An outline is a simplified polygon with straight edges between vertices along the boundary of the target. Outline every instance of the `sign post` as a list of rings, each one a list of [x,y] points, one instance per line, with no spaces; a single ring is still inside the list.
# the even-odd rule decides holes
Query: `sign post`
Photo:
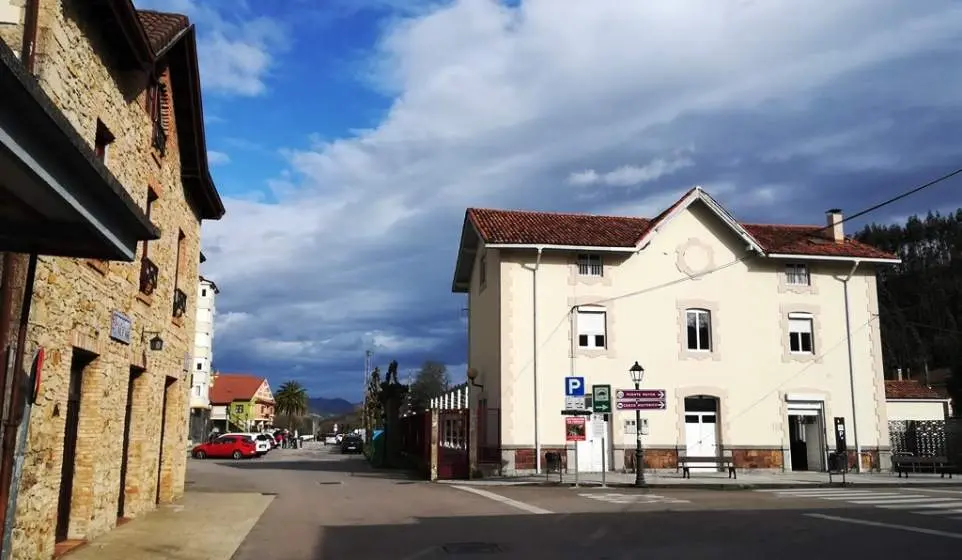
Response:
[[[584,377],[576,377],[573,376],[565,378],[565,410],[585,410],[585,382]]]
[[[834,417],[835,453],[833,454],[835,458],[835,465],[829,465],[829,472],[830,484],[832,481],[832,472],[840,472],[842,479],[842,485],[846,485],[846,475],[849,467],[845,421],[844,417]]]

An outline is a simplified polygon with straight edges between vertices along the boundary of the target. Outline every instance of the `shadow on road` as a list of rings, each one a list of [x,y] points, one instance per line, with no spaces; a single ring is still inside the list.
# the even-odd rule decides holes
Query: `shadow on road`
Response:
[[[287,470],[321,472],[342,473],[354,477],[363,477],[396,480],[421,480],[417,473],[411,471],[391,469],[378,469],[371,466],[363,456],[334,460],[278,460],[274,461],[252,460],[219,463],[223,466],[243,470]]]
[[[955,538],[805,516],[815,510],[783,509],[754,510],[662,511],[549,515],[519,515],[468,517],[422,518],[402,525],[330,526],[320,530],[315,558],[350,558],[354,560],[425,560],[464,555],[492,556],[500,559],[613,560],[649,558],[697,560],[718,559],[777,558],[781,560],[809,560],[820,558],[879,558],[909,556],[929,560],[958,559],[958,550]],[[910,523],[904,516],[893,521],[877,510],[853,509],[823,513],[834,516],[880,523]]]

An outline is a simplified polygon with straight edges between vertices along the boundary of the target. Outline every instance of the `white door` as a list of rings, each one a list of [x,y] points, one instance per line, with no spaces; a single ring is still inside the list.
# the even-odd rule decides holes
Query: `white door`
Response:
[[[577,443],[578,472],[601,472],[604,466],[602,459],[604,452],[604,448],[611,444],[607,440],[607,424],[601,414],[592,414],[586,421],[586,440]],[[601,435],[605,434],[603,443]]]
[[[717,443],[716,414],[712,412],[686,412],[685,419],[686,454],[690,457],[712,457],[717,456]],[[690,470],[695,471],[715,471],[717,467],[707,464],[700,466],[695,462]]]

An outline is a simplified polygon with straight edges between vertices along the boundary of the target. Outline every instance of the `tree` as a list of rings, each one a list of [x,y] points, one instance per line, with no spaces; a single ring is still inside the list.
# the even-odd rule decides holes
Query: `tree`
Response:
[[[286,381],[280,387],[275,396],[275,405],[277,414],[287,416],[288,426],[292,428],[295,418],[307,412],[308,396],[305,388],[299,383],[295,381]]]
[[[962,293],[962,208],[951,214],[930,213],[924,217],[910,216],[904,224],[870,225],[855,235],[857,239],[898,255],[903,262],[894,266],[878,267],[879,317],[882,346],[887,378],[902,377],[931,381],[930,372],[949,371],[953,374],[946,382],[946,386],[958,404],[962,391]]]
[[[448,389],[450,381],[445,365],[439,362],[429,360],[423,363],[414,380],[410,389],[410,407],[418,411],[428,407],[432,398],[439,395]]]

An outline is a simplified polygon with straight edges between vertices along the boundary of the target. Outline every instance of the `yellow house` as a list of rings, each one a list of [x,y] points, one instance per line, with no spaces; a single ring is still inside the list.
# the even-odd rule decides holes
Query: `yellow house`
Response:
[[[654,219],[478,209],[466,210],[452,291],[469,295],[469,366],[478,372],[471,402],[475,415],[472,458],[492,458],[510,474],[540,470],[547,451],[559,451],[582,471],[599,471],[603,463],[615,470],[634,466],[635,412],[622,410],[587,417],[586,442],[565,443],[566,377],[581,377],[587,387],[609,384],[613,392],[633,388],[628,369],[637,361],[646,370],[642,389],[664,391],[663,403],[641,413],[647,467],[674,469],[678,456],[731,455],[738,468],[825,470],[836,416],[845,419],[851,451],[860,451],[864,467],[888,465],[889,446],[879,331],[876,268],[898,262],[898,257],[844,237],[841,211],[828,211],[826,226],[742,224],[706,192],[696,187]]]

